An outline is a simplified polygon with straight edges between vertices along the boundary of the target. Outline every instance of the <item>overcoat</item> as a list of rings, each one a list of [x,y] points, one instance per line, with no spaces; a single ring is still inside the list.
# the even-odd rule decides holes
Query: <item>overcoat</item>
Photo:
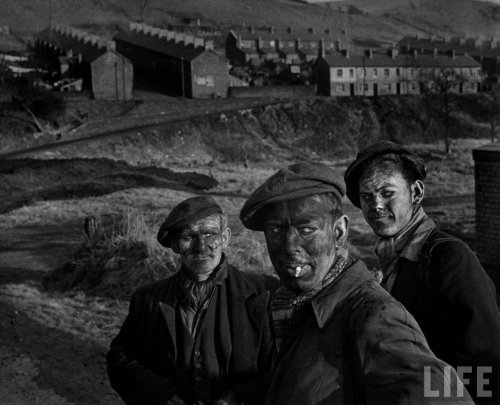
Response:
[[[155,405],[159,404],[164,405],[174,393],[184,392],[189,393],[192,387],[186,386],[176,377],[181,374],[177,371],[179,342],[177,337],[181,335],[176,329],[177,286],[176,275],[138,289],[132,296],[127,317],[119,333],[112,342],[110,350],[107,355],[108,375],[112,386],[127,404]],[[228,388],[236,393],[237,397],[249,404],[261,404],[265,390],[265,377],[270,365],[272,350],[272,343],[267,308],[270,295],[279,284],[278,280],[268,276],[243,273],[225,262],[221,266],[228,266],[228,274],[226,281],[228,323],[220,328],[228,328],[230,337],[223,348],[223,353],[218,354],[218,359],[228,377]]]
[[[435,229],[428,237],[416,261],[411,261],[403,257],[398,258],[397,277],[393,286],[390,290],[391,295],[401,302],[416,319],[428,341],[430,347],[437,356],[456,368],[465,367],[464,380],[468,379],[467,385],[472,396],[477,404],[500,404],[500,315],[497,307],[495,286],[469,247],[462,241],[444,232]],[[478,379],[482,375],[489,381],[482,387],[478,387]],[[477,395],[483,389],[493,394]]]
[[[457,403],[470,405],[474,403],[458,381],[455,371],[448,365],[433,355],[418,325],[408,311],[379,285],[360,260],[347,269],[329,286],[311,301],[310,315],[290,345],[277,355],[271,379],[266,405],[321,405],[325,404],[356,405],[450,404]]]

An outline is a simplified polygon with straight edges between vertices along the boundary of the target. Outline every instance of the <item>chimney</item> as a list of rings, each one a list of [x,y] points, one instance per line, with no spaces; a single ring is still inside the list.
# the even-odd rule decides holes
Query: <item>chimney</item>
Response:
[[[301,40],[302,39],[298,37],[298,39],[297,37],[295,41],[296,43],[296,49],[298,50],[302,48]]]
[[[106,41],[106,48],[109,52],[109,50],[114,51],[116,50],[116,42],[114,41]]]
[[[283,49],[282,48],[282,42],[281,38],[278,37],[276,41],[276,46],[277,50]]]
[[[341,51],[342,49],[342,44],[340,39],[337,39],[335,42],[335,50],[337,51]]]
[[[434,59],[437,59],[438,54],[438,50],[439,49],[435,48],[433,50],[433,55]]]
[[[248,31],[253,34],[254,32],[255,34],[255,29],[253,25],[251,25],[248,27]]]
[[[81,53],[79,53],[78,56],[78,63],[81,64],[83,60],[83,57]]]
[[[456,59],[456,53],[454,49],[451,49],[449,53],[450,53],[450,56],[452,59]]]
[[[184,40],[184,45],[187,46],[191,44],[194,44],[194,38],[195,40],[194,36],[190,35],[185,35]]]
[[[176,44],[184,41],[185,34],[183,33],[176,32],[175,35],[174,39]]]
[[[319,41],[319,52],[322,54],[324,54],[325,48],[325,42],[323,38],[322,37]]]
[[[311,27],[309,28],[308,28],[307,32],[310,34],[314,34],[314,29],[315,28]]]
[[[212,40],[205,40],[205,44],[204,46],[206,50],[214,50],[214,41]]]
[[[292,28],[291,27],[287,27],[286,30],[287,33],[291,34],[292,32]]]
[[[344,49],[346,50],[342,50],[342,55],[347,59],[351,58],[350,57],[350,53],[348,49]]]
[[[372,49],[369,49],[365,50],[365,56],[369,58],[369,59],[373,59],[373,51]]]
[[[194,48],[200,47],[204,47],[204,39],[199,37],[194,37],[194,39],[193,44]]]
[[[274,34],[275,32],[275,28],[273,26],[269,26],[268,29],[269,33]]]
[[[388,50],[388,55],[393,59],[395,59],[396,58],[398,54],[398,49],[394,47]]]

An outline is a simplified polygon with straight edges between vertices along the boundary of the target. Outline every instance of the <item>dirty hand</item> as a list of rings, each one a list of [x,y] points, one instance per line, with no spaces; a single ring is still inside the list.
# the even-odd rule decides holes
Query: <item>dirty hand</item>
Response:
[[[185,405],[185,402],[179,397],[175,394],[174,393],[173,397],[168,400],[166,405]]]
[[[223,397],[219,399],[216,403],[218,405],[241,405],[241,403],[233,392],[230,391]]]

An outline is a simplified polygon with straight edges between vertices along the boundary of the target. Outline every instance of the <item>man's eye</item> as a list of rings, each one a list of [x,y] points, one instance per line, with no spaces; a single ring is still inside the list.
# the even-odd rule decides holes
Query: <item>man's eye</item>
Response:
[[[214,232],[205,232],[203,235],[204,238],[207,238],[215,236],[217,234]]]
[[[364,202],[369,203],[372,199],[373,198],[369,195],[362,195],[361,198],[362,198]]]
[[[193,235],[182,235],[181,238],[182,240],[187,241],[191,241],[193,237],[191,236]]]
[[[384,199],[391,198],[394,194],[394,192],[392,191],[383,191],[381,194],[381,195]]]
[[[314,228],[310,227],[301,227],[300,229],[300,233],[304,235],[308,235],[312,234],[315,230]]]
[[[271,234],[277,234],[281,232],[281,228],[277,226],[273,226],[271,227],[267,227],[266,231]]]

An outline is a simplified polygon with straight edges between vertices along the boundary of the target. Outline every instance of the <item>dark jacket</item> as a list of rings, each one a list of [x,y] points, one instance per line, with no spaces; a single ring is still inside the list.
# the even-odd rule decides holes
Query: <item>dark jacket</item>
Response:
[[[435,230],[429,236],[420,253],[418,262],[413,262],[401,257],[398,264],[398,276],[390,293],[403,304],[415,318],[422,329],[430,347],[437,356],[454,367],[469,366],[472,370],[463,376],[471,381],[466,385],[477,404],[500,404],[500,316],[496,302],[496,293],[494,285],[468,246],[463,242],[441,231]],[[491,382],[483,387],[487,390],[493,390],[494,398],[477,398],[477,371],[479,366],[492,367],[493,373],[485,371],[484,377]]]
[[[165,404],[174,393],[190,392],[190,386],[182,386],[176,368],[179,363],[179,324],[176,325],[177,291],[176,275],[139,289],[133,294],[130,304],[129,313],[117,337],[112,341],[110,350],[107,356],[108,373],[112,387],[116,390],[127,404]],[[225,262],[222,266],[228,266],[228,275],[225,281],[225,289],[227,296],[228,327],[230,338],[223,349],[224,369],[229,382],[227,389],[233,390],[238,397],[250,404],[261,403],[265,387],[263,377],[269,369],[272,346],[267,310],[270,293],[277,287],[279,281],[269,276],[248,274],[237,270]]]
[[[435,357],[429,348],[419,327],[411,315],[377,283],[362,262],[358,261],[345,271],[342,275],[311,301],[309,314],[297,335],[284,352],[278,355],[272,375],[268,396],[266,400],[266,405],[312,405],[329,404],[348,405],[448,404],[452,403],[473,404],[467,392],[457,396],[457,377],[453,369],[449,368],[450,388],[450,397],[444,398],[445,363]],[[439,389],[441,397],[431,397]],[[426,385],[429,393],[426,397]]]

